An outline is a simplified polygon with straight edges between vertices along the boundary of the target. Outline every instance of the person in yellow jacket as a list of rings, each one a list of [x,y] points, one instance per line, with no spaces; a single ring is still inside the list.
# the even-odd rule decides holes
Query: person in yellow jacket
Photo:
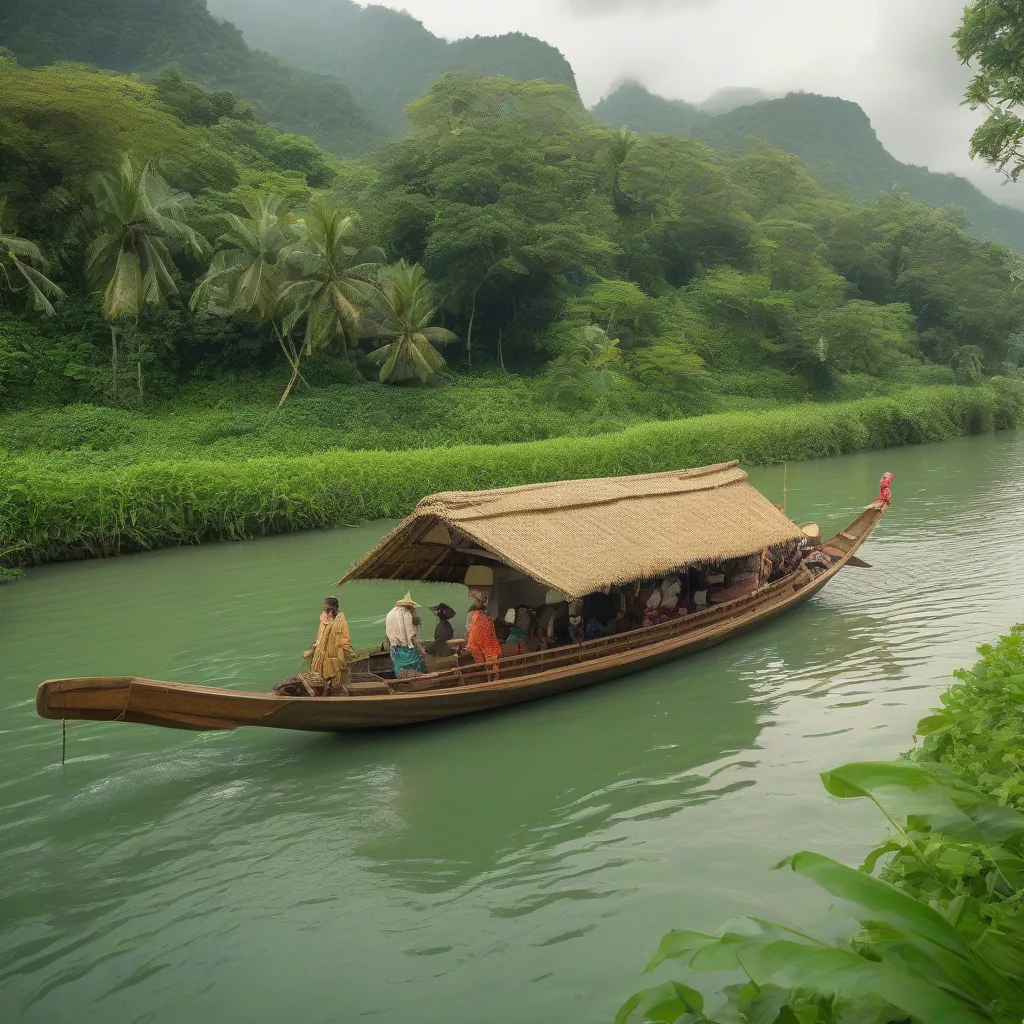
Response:
[[[349,664],[354,655],[348,623],[339,609],[337,598],[329,597],[325,601],[315,644],[303,654],[303,658],[311,661],[310,672],[323,687],[324,696],[336,692],[349,681],[350,672]]]

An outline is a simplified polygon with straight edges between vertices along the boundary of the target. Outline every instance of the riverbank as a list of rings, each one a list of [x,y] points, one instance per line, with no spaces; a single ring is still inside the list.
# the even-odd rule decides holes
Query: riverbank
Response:
[[[0,496],[0,547],[9,565],[29,565],[216,540],[235,539],[405,516],[424,495],[440,491],[513,486],[547,480],[651,472],[738,460],[749,465],[774,464],[954,438],[1017,426],[1024,421],[1024,384],[998,378],[981,387],[920,387],[888,397],[832,404],[800,404],[766,412],[721,414],[636,426],[614,433],[515,444],[387,451],[331,451],[312,457],[163,461],[117,468],[78,463],[68,454],[37,454],[6,460],[4,488]]]
[[[746,1019],[769,1003],[779,1018],[829,1024],[836,1019],[1018,1021],[1024,1013],[1024,782],[1021,765],[1024,754],[1024,625],[1017,625],[993,644],[979,648],[981,659],[969,670],[956,671],[957,682],[941,695],[942,710],[920,721],[917,731],[926,741],[898,761],[852,764],[821,774],[826,789],[833,797],[871,800],[882,812],[893,830],[857,871],[816,853],[798,853],[779,865],[811,880],[843,903],[863,930],[836,947],[786,926],[760,920],[754,929],[737,928],[719,937],[681,930],[665,935],[649,971],[669,960],[684,961],[693,971],[744,969],[751,983],[725,990],[719,997]],[[705,1020],[703,995],[687,986],[669,982],[633,996],[621,1009],[616,1022]]]

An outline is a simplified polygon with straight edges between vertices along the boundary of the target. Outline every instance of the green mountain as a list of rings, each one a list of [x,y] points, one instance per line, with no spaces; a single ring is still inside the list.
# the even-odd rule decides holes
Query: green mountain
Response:
[[[576,88],[572,68],[557,49],[531,36],[515,32],[497,37],[472,37],[449,42],[434,35],[408,13],[380,6],[363,7],[349,0],[209,0],[211,11],[237,25],[249,42],[309,71],[335,75],[347,83],[368,107],[396,134],[403,134],[408,125],[402,107],[425,94],[441,73],[466,69],[485,75],[500,75],[524,81],[539,79]]]
[[[975,236],[1001,242],[1024,253],[1024,213],[988,199],[971,183],[958,175],[933,173],[926,168],[901,163],[884,148],[861,106],[838,98],[795,92],[784,97],[742,106],[714,117],[689,104],[656,96],[636,83],[627,83],[592,109],[598,119],[613,127],[627,126],[640,135],[667,134],[696,139],[723,153],[742,154],[749,151],[752,138],[759,138],[804,160],[813,176],[830,189],[864,200],[897,187],[916,201],[935,206],[959,206],[965,211]]]
[[[381,127],[345,84],[337,78],[289,67],[270,55],[249,48],[239,31],[209,13],[205,0],[4,0],[0,17],[0,46],[6,47],[26,66],[39,66],[61,61],[79,62],[118,72],[135,72],[148,77],[169,64],[178,64],[188,76],[214,89],[229,90],[253,104],[259,117],[287,131],[308,135],[333,152],[343,156],[364,151],[382,137]]]

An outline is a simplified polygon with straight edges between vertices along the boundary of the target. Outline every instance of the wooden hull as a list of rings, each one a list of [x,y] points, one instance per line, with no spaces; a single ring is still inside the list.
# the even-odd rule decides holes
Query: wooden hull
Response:
[[[884,506],[876,503],[822,548],[839,557],[831,567],[816,578],[803,568],[751,595],[683,619],[567,648],[504,659],[496,670],[481,666],[454,670],[416,684],[436,688],[382,695],[302,698],[163,682],[128,676],[48,680],[39,687],[36,711],[42,718],[132,722],[193,730],[214,730],[253,726],[311,731],[337,731],[410,725],[519,703],[572,690],[651,668],[715,645],[760,626],[813,597],[850,561],[883,516]]]

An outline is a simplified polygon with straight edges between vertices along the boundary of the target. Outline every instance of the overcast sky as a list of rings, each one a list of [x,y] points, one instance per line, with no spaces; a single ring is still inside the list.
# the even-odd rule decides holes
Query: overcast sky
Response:
[[[698,102],[724,86],[753,86],[775,93],[803,90],[841,96],[862,104],[887,149],[903,161],[966,175],[996,199],[1024,206],[1024,185],[1002,187],[1000,177],[968,157],[969,137],[979,116],[959,105],[969,72],[956,61],[950,38],[967,0],[376,0],[390,6],[404,7],[436,34],[447,38],[521,30],[558,46],[572,64],[584,99],[591,106],[625,77],[636,78],[661,95]]]

